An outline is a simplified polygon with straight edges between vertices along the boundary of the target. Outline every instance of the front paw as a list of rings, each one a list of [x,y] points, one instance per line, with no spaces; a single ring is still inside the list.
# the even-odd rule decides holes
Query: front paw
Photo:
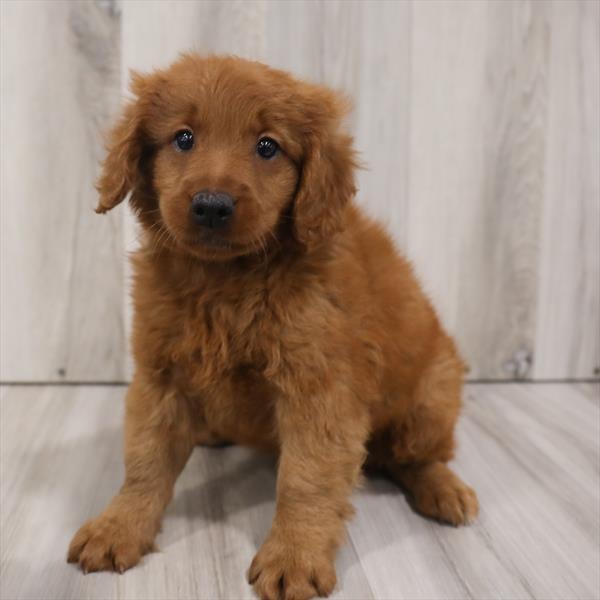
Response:
[[[140,534],[128,523],[125,516],[103,514],[85,523],[78,531],[73,538],[70,545],[67,558],[68,562],[77,562],[84,573],[105,570],[113,570],[121,573],[137,564],[142,556],[153,549],[153,544],[151,540],[144,540],[140,538]]]
[[[303,544],[297,540],[286,539],[282,536],[271,535],[263,545],[253,560],[248,573],[248,580],[261,600],[308,600],[316,596],[328,596],[334,589],[336,582],[336,576],[332,558],[325,553],[317,551],[308,544]]]

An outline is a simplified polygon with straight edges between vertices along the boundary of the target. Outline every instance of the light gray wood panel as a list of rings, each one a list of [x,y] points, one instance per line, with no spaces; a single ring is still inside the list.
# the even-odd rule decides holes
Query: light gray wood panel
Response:
[[[600,385],[500,384],[467,387],[464,415],[458,429],[459,451],[454,467],[479,493],[482,515],[472,527],[456,529],[430,522],[413,513],[398,490],[390,482],[372,478],[353,496],[357,512],[337,562],[339,585],[332,598],[425,599],[597,599],[600,595]],[[63,560],[70,537],[83,520],[97,513],[119,487],[123,472],[121,461],[121,428],[123,387],[13,387],[0,389],[0,510],[0,599],[99,598],[253,598],[243,574],[268,529],[274,510],[275,460],[241,448],[196,449],[178,483],[157,542],[161,550],[145,558],[139,566],[123,575],[95,574],[85,576]]]
[[[144,2],[127,2],[122,5],[123,44],[122,49],[122,69],[125,76],[130,69],[145,71],[169,66],[181,52],[218,53],[234,54],[257,60],[266,60],[265,52],[266,38],[265,34],[267,2],[263,0],[234,0],[227,2],[212,0],[201,2],[178,0],[166,3],[161,0],[151,0]],[[127,80],[124,76],[123,87],[127,89]]]
[[[543,180],[548,51],[547,4],[543,2],[426,2],[413,5],[413,44],[412,49],[409,253],[451,332],[455,334],[471,370],[470,377],[515,378],[530,376],[529,363],[534,354],[537,284],[539,216],[543,199]]]
[[[130,318],[125,252],[137,247],[134,220],[121,208],[103,219],[92,214],[96,196],[92,186],[102,154],[99,131],[109,128],[126,89],[129,68],[147,71],[168,64],[182,51],[233,53],[260,60],[341,89],[354,99],[355,110],[347,121],[367,169],[359,173],[359,203],[385,225],[410,258],[471,367],[470,378],[535,378],[592,377],[600,366],[600,164],[599,86],[600,22],[598,2],[523,0],[515,2],[399,2],[340,0],[127,1],[17,2],[2,1],[2,116],[1,196],[0,377],[4,380],[111,380],[127,378],[131,372],[126,341]]]
[[[122,229],[119,217],[98,218],[93,211],[96,195],[93,185],[102,153],[100,132],[119,100],[119,17],[114,2],[1,2],[1,121],[1,203],[0,376],[2,380],[112,380],[124,377],[122,298]]]
[[[533,375],[538,378],[561,377],[589,377],[600,375],[600,75],[600,2],[555,2],[552,6],[550,25],[550,50],[549,95],[545,173],[545,200],[542,217],[541,258],[537,311],[536,357]]]
[[[600,594],[600,534],[599,423],[598,404],[589,402],[585,392],[599,399],[599,386],[587,386],[586,391],[566,386],[538,384],[520,387],[472,387],[467,394],[466,418],[462,422],[461,456],[470,458],[463,463],[465,476],[476,483],[484,509],[482,524],[498,559],[519,578],[532,598],[598,598]],[[477,568],[479,563],[474,560],[472,568]],[[484,596],[473,593],[475,598]],[[545,568],[553,568],[552,574]]]

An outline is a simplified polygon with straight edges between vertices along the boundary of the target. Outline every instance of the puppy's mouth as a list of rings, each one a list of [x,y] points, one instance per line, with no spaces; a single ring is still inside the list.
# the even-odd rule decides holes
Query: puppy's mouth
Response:
[[[180,243],[193,253],[201,252],[199,253],[209,252],[211,256],[220,256],[224,257],[242,255],[248,253],[251,249],[250,245],[231,241],[217,234],[210,232],[204,232],[189,236],[183,236],[179,237]]]
[[[216,249],[221,249],[230,250],[236,245],[221,236],[208,232],[203,233],[203,234],[196,236],[185,242],[194,246],[201,245]]]
[[[240,240],[232,240],[214,231],[207,230],[205,231],[171,231],[171,238],[183,250],[202,257],[223,260],[239,256],[261,253],[265,254],[267,245],[264,236],[258,239]]]

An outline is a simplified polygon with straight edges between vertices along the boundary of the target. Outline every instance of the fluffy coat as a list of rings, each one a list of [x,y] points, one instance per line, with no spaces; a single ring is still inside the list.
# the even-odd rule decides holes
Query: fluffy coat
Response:
[[[151,548],[175,482],[195,445],[230,441],[279,454],[276,515],[270,532],[247,574],[260,598],[294,600],[329,594],[335,586],[334,554],[343,537],[344,522],[352,513],[349,497],[364,464],[385,471],[405,489],[418,512],[457,525],[473,520],[478,510],[476,495],[446,465],[453,455],[455,422],[459,414],[464,365],[418,283],[408,262],[398,253],[385,231],[354,204],[356,160],[351,138],[340,129],[347,104],[341,96],[327,88],[300,81],[283,72],[237,58],[186,55],[168,69],[132,78],[134,96],[111,134],[100,182],[98,213],[110,210],[131,192],[130,202],[141,223],[145,238],[135,255],[133,349],[137,369],[126,398],[125,439],[126,479],[120,491],[101,515],[85,524],[74,537],[67,556],[85,571],[130,568]],[[224,190],[236,200],[232,223],[222,232],[201,231],[189,218],[191,197],[201,189]],[[256,155],[256,140],[265,135],[277,141],[281,150],[270,161]],[[172,139],[182,128],[194,133],[194,147],[188,152],[177,152]]]

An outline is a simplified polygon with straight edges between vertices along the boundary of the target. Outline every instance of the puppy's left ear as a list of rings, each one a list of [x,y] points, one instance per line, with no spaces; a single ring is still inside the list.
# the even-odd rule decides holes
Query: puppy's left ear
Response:
[[[347,101],[329,89],[316,87],[306,114],[309,119],[300,181],[293,208],[294,230],[295,236],[304,246],[309,246],[320,240],[328,238],[343,228],[343,212],[348,202],[356,193],[354,172],[358,166],[351,136],[340,131],[342,119],[349,107]]]

